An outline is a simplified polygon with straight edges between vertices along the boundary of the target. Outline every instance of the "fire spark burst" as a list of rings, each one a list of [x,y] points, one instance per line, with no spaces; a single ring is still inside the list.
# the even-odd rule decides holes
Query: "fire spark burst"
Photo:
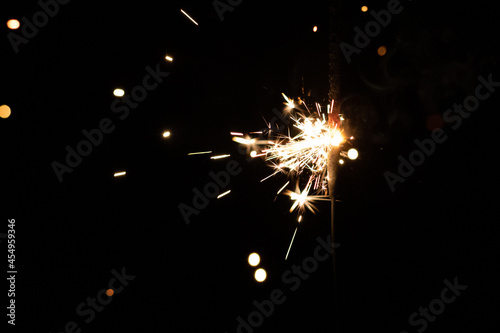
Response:
[[[293,130],[298,133],[292,136],[289,129],[288,135],[273,132],[273,128],[269,125],[269,139],[265,140],[248,137],[243,138],[241,133],[233,133],[233,141],[243,144],[252,150],[251,157],[265,156],[266,160],[270,162],[274,170],[272,174],[260,181],[263,181],[280,173],[285,173],[288,177],[296,180],[296,186],[295,191],[287,190],[283,193],[288,195],[293,202],[289,212],[297,210],[299,214],[298,223],[302,221],[302,215],[306,209],[314,213],[318,210],[314,203],[319,200],[331,201],[328,184],[329,177],[333,178],[331,186],[334,182],[335,170],[332,175],[328,175],[328,164],[331,153],[335,151],[339,152],[347,141],[343,135],[342,125],[343,117],[333,112],[334,100],[327,106],[326,114],[321,110],[321,106],[316,102],[316,112],[312,113],[304,102],[299,100],[299,105],[295,104],[293,100],[283,94],[286,106],[285,111],[293,122]],[[289,180],[276,194],[280,194],[290,182]],[[307,183],[301,191],[299,186],[300,181]],[[337,156],[336,162],[343,163],[343,160],[339,161]],[[260,154],[255,150],[260,150]]]
[[[314,213],[317,209],[312,202],[319,200],[329,200],[327,183],[328,179],[327,168],[329,151],[334,147],[338,147],[346,141],[342,133],[341,124],[342,116],[332,114],[333,102],[327,106],[326,116],[322,113],[320,105],[316,104],[316,113],[311,113],[303,100],[298,106],[284,94],[286,111],[293,122],[293,127],[299,132],[294,136],[276,133],[273,140],[258,140],[254,138],[243,138],[239,136],[232,137],[234,141],[255,148],[259,145],[264,147],[259,155],[253,149],[251,157],[264,156],[269,161],[274,169],[273,173],[261,181],[263,181],[281,172],[297,180],[296,190],[283,192],[289,196],[293,202],[291,212],[298,208],[298,212],[302,213],[307,209]],[[298,181],[306,176],[307,184],[303,190],[299,190]],[[273,135],[270,127],[269,136]],[[279,194],[288,183],[280,189]]]

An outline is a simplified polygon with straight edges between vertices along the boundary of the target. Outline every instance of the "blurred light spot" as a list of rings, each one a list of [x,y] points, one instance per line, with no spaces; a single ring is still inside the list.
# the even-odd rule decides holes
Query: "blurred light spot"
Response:
[[[230,190],[227,191],[217,196],[217,200],[218,199],[230,193],[232,191]]]
[[[444,124],[444,122],[442,116],[438,114],[432,114],[428,116],[426,120],[426,125],[427,129],[431,131],[437,128],[442,128]]]
[[[344,164],[344,160],[340,159],[339,162],[339,164]]]
[[[368,11],[368,7],[366,6],[362,6],[361,9],[362,12],[367,12]]]
[[[248,263],[252,266],[257,266],[260,262],[260,256],[256,253],[251,253],[248,258]]]
[[[165,138],[170,137],[171,133],[169,131],[165,131],[163,134],[164,139]]]
[[[267,274],[265,270],[261,268],[257,269],[255,272],[254,278],[255,276],[256,281],[261,282],[265,281],[267,276]]]
[[[124,171],[122,172],[118,172],[114,174],[114,177],[119,177],[124,175],[127,173]]]
[[[250,154],[251,157],[255,157],[257,154],[257,152],[256,151],[252,151]]]
[[[302,219],[302,215],[300,215],[298,219],[298,223],[300,223]]]
[[[172,57],[167,55],[166,57],[165,55],[165,59],[168,61],[172,62],[173,60],[173,58]]]
[[[313,32],[317,32],[318,29],[317,26],[314,26],[313,28]]]
[[[19,28],[20,27],[20,23],[19,21],[15,19],[10,19],[12,20],[8,20],[7,24],[8,28],[14,30]]]
[[[110,297],[114,294],[114,293],[113,289],[109,289],[106,291],[106,295]]]
[[[356,149],[352,148],[348,150],[347,154],[349,159],[353,160],[357,158],[358,156],[358,151]]]
[[[0,118],[4,118],[4,119],[8,118],[11,114],[11,110],[9,106],[5,105],[1,105],[3,106],[0,106]]]
[[[125,93],[123,89],[115,89],[113,93],[116,97],[120,97],[124,96]]]
[[[377,51],[377,53],[379,56],[383,56],[385,55],[387,51],[386,47],[382,45],[382,46],[379,47]]]

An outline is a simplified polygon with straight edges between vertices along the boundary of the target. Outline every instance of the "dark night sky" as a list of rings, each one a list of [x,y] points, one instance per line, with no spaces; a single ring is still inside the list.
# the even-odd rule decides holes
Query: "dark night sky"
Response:
[[[495,51],[498,38],[498,15],[493,4],[477,1],[455,2],[401,1],[404,9],[348,63],[339,58],[342,81],[340,107],[361,157],[340,167],[337,191],[336,222],[336,295],[331,258],[324,262],[293,292],[281,275],[313,254],[318,238],[326,239],[330,231],[329,204],[322,203],[318,214],[305,213],[287,262],[284,257],[297,223],[288,198],[274,194],[286,181],[285,177],[259,182],[271,172],[265,161],[240,154],[229,133],[258,131],[274,116],[273,108],[283,109],[282,92],[294,98],[300,95],[303,76],[307,102],[325,102],[328,91],[328,2],[244,1],[220,20],[210,1],[113,1],[68,3],[15,54],[7,36],[2,38],[0,74],[2,85],[0,103],[12,107],[12,116],[0,120],[2,211],[0,233],[7,233],[7,219],[16,219],[16,257],[18,268],[16,287],[17,331],[63,332],[67,322],[75,321],[83,332],[237,332],[237,316],[247,317],[255,308],[251,301],[268,299],[273,289],[283,290],[286,299],[254,332],[416,332],[422,325],[410,326],[409,316],[440,296],[447,279],[469,287],[425,328],[425,332],[490,332],[497,326],[499,289],[497,272],[498,200],[496,155],[499,91],[493,93],[455,130],[450,122],[441,125],[448,138],[392,193],[383,175],[387,171],[397,173],[400,155],[407,158],[416,147],[414,140],[432,137],[428,120],[437,118],[475,92],[479,75],[500,81],[499,58]],[[230,179],[228,197],[213,201],[186,225],[178,207],[182,203],[192,205],[193,188],[202,189],[210,180],[209,173],[223,171],[230,160],[237,161],[243,170]],[[64,162],[67,144],[74,148],[84,137],[81,131],[95,129],[103,118],[111,119],[116,128],[59,183],[50,163]],[[147,75],[147,66],[171,73],[122,121],[112,112],[113,90],[119,86],[129,93]],[[79,304],[107,286],[113,270],[122,270],[136,277],[88,324],[75,310]],[[359,10],[365,4],[377,11],[387,8],[387,1],[344,2],[338,24],[339,39],[353,45],[355,25],[363,29],[372,16]],[[32,16],[41,8],[35,1],[1,1],[0,22]],[[245,259],[254,250],[260,254],[269,279],[259,285]],[[207,150],[232,156],[228,159],[210,160],[209,155],[187,156],[190,152]],[[199,22],[197,27],[180,12],[181,7]],[[378,46],[387,45],[387,55],[377,56]],[[127,170],[124,178],[113,178],[114,171]],[[173,132],[168,141],[161,137],[164,129]],[[8,303],[5,290],[1,290],[3,307]],[[166,53],[175,58],[172,63],[163,60]],[[4,37],[10,32],[2,22]],[[7,246],[1,242],[3,257]]]

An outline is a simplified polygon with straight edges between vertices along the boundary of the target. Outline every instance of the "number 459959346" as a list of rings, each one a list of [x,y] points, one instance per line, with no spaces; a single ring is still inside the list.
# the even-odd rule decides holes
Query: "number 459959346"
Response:
[[[8,255],[8,261],[10,264],[12,268],[13,266],[15,261],[15,257],[14,252],[15,254],[15,219],[9,219],[8,222],[9,222],[8,227],[8,251],[11,255]]]

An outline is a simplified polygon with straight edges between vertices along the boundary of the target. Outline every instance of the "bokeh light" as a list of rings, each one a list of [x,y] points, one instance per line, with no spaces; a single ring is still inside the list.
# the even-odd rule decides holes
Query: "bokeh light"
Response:
[[[1,105],[0,108],[0,118],[4,118],[4,119],[8,118],[11,114],[11,110],[9,106],[5,105]]]
[[[313,32],[317,32],[318,28],[319,27],[315,26],[313,28]]]
[[[248,263],[252,266],[257,266],[260,262],[260,256],[256,253],[251,253],[248,258]]]
[[[261,268],[260,268],[255,271],[255,277],[256,281],[261,282],[265,281],[267,277],[267,274],[265,270]]]
[[[353,160],[357,158],[358,156],[358,151],[356,149],[352,148],[348,150],[347,154],[349,159]]]
[[[123,89],[116,88],[118,89],[115,89],[113,93],[115,95],[113,96],[120,97],[124,96],[125,93]]]
[[[379,56],[383,56],[385,55],[387,51],[386,47],[382,45],[382,46],[379,47],[377,51],[377,53]]]
[[[171,56],[167,55],[165,57],[166,60],[172,62],[173,60],[173,58]]]
[[[362,12],[367,12],[368,11],[368,7],[366,6],[362,6],[361,9]]]
[[[166,131],[164,132],[163,133],[163,137],[165,138],[170,137],[171,134],[170,131]]]
[[[110,297],[114,294],[114,293],[113,289],[109,289],[106,291],[106,295]]]
[[[7,27],[10,29],[14,30],[19,28],[20,26],[20,22],[18,20],[14,19],[11,19],[7,21]]]

